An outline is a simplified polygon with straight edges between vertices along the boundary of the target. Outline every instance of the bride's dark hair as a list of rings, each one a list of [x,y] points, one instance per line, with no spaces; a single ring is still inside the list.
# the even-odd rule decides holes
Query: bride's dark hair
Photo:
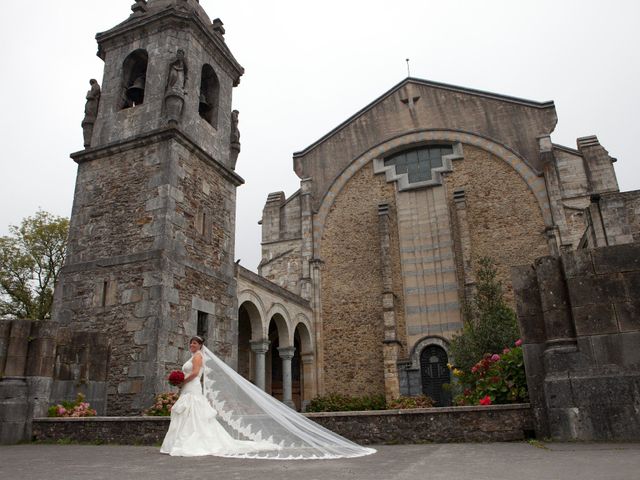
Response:
[[[198,343],[202,346],[205,342],[205,339],[202,337],[197,335],[190,338],[189,343],[193,342],[191,341],[195,341]]]

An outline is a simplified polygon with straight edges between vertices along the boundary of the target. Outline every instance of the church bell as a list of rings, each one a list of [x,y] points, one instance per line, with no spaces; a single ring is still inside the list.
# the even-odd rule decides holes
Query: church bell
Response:
[[[199,111],[200,115],[204,115],[210,111],[211,107],[211,106],[208,102],[206,97],[204,93],[200,93],[199,104]]]
[[[137,105],[142,103],[144,98],[145,80],[145,76],[140,76],[134,81],[132,85],[127,88],[126,95],[129,102],[133,105]]]

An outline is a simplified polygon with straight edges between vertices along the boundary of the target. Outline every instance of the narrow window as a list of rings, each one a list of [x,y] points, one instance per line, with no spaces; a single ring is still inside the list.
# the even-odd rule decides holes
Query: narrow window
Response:
[[[208,315],[206,312],[198,311],[197,314],[197,335],[206,338],[208,331]]]
[[[101,306],[104,307],[106,306],[108,291],[108,281],[104,281],[103,284],[102,293],[102,297]]]
[[[207,219],[206,217],[206,213],[202,211],[201,211],[197,213],[195,221],[195,225],[196,231],[200,234],[204,234],[206,230],[206,223]]]

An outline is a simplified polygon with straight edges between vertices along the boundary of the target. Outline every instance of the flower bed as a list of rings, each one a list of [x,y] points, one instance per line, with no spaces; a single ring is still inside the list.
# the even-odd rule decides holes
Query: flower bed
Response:
[[[60,404],[49,407],[48,412],[48,417],[87,417],[96,416],[96,410],[91,408],[89,403],[84,401],[85,397],[82,393],[78,393],[75,401],[73,402],[64,401]]]
[[[462,389],[461,393],[455,397],[454,402],[458,405],[483,405],[517,403],[523,403],[529,401],[521,342],[519,339],[512,348],[505,348],[501,354],[487,354],[468,371],[452,367],[452,373],[459,380],[458,389]]]

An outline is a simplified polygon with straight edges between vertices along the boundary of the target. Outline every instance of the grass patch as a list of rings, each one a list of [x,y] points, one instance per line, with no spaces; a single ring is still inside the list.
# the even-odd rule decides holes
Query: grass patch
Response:
[[[531,439],[527,440],[527,442],[529,445],[545,450],[550,450],[545,444],[536,439]]]

